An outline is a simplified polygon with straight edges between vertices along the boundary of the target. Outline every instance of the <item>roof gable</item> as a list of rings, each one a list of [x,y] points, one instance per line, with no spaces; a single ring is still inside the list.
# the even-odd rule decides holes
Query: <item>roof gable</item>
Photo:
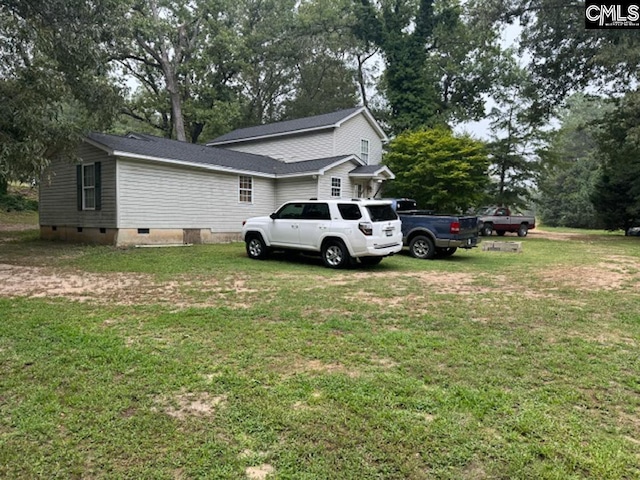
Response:
[[[207,142],[210,146],[231,144],[304,133],[314,131],[338,128],[341,124],[359,114],[364,114],[366,118],[383,141],[389,140],[386,135],[366,107],[356,107],[325,114],[280,122],[239,129],[233,131]]]

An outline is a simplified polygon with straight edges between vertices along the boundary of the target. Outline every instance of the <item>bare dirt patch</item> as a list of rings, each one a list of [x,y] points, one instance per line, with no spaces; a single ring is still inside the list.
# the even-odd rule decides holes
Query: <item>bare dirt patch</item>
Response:
[[[39,227],[37,225],[29,224],[0,224],[0,233],[3,232],[28,231],[26,230],[35,230]]]
[[[616,256],[609,256],[595,266],[584,266],[549,268],[542,272],[540,276],[550,287],[570,287],[584,291],[597,291],[601,290],[608,291],[623,289],[640,290],[640,262],[636,259],[630,257]]]
[[[100,274],[52,268],[19,266],[0,263],[0,297],[61,298],[67,298],[72,300],[125,305],[167,303],[179,308],[201,305],[208,306],[231,305],[238,308],[246,308],[250,305],[243,302],[239,303],[226,299],[231,294],[245,295],[256,291],[245,288],[244,280],[215,279],[209,277],[201,279],[181,278],[159,283],[150,275],[126,273],[108,273]],[[197,292],[197,299],[190,292]]]
[[[263,464],[258,466],[252,467],[248,467],[245,472],[246,476],[251,480],[264,480],[270,475],[275,472],[274,467],[268,464]]]
[[[536,228],[535,230],[529,231],[528,235],[529,235],[535,238],[542,238],[552,240],[568,241],[573,240],[593,240],[593,235],[571,232],[552,232],[543,230]]]
[[[182,420],[190,416],[212,416],[216,410],[224,406],[227,399],[225,395],[214,396],[206,392],[198,393],[182,393],[172,397],[163,396],[156,399],[156,403],[159,405],[163,412],[172,417]]]

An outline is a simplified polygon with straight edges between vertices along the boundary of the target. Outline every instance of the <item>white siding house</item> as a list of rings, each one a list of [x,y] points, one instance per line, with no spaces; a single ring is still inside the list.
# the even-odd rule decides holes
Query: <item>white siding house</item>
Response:
[[[380,184],[394,175],[380,163],[384,134],[366,109],[360,108],[330,114],[235,131],[211,142],[207,146],[184,143],[143,134],[120,136],[91,133],[79,148],[78,163],[61,160],[52,163],[41,182],[40,193],[40,225],[42,238],[104,243],[119,245],[185,243],[210,243],[238,239],[243,220],[253,216],[269,214],[286,201],[311,198],[346,198],[375,196]],[[228,140],[240,132],[242,139]],[[290,130],[301,125],[306,131]]]

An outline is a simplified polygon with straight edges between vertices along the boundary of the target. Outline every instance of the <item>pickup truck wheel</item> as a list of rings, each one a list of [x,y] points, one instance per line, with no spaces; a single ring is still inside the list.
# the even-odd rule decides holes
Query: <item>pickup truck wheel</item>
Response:
[[[436,248],[436,256],[442,258],[446,258],[451,256],[457,251],[457,247],[445,247],[441,248]]]
[[[351,264],[351,257],[346,247],[342,241],[338,240],[328,240],[323,244],[321,252],[324,265],[330,268],[344,268]]]
[[[528,225],[526,224],[521,224],[519,228],[517,233],[519,237],[526,237],[528,234]]]
[[[264,259],[268,257],[269,250],[260,234],[253,234],[247,238],[246,243],[246,251],[248,256],[253,259]]]
[[[409,251],[411,255],[416,258],[423,259],[430,259],[434,258],[436,252],[434,244],[432,240],[428,237],[422,235],[418,235],[411,240],[409,246]]]
[[[491,236],[493,231],[493,229],[492,225],[488,224],[482,227],[481,232],[483,236]]]
[[[361,256],[360,261],[363,265],[370,266],[378,265],[381,261],[383,257],[362,257]]]

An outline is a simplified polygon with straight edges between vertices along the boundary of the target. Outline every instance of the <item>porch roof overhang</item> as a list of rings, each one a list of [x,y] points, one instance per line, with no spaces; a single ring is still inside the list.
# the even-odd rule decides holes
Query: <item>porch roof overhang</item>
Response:
[[[349,172],[349,176],[352,178],[356,178],[374,180],[390,180],[395,178],[395,176],[391,170],[387,166],[383,165],[364,165],[360,166]]]

